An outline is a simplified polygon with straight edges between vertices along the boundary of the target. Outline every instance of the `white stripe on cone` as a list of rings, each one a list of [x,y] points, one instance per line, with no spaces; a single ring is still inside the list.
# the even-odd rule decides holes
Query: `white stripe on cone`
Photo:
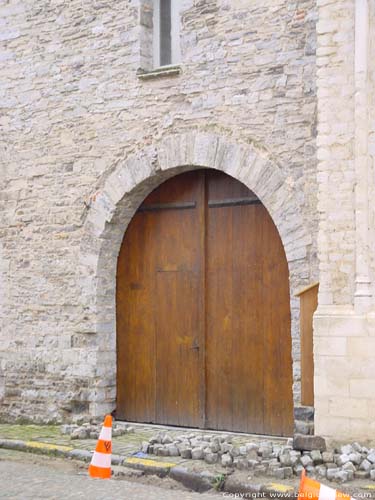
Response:
[[[110,427],[102,427],[102,429],[100,433],[99,440],[107,441],[111,441],[112,435],[112,428]]]
[[[336,500],[336,490],[333,489],[324,485],[325,484],[321,484],[320,487],[319,496],[319,500]]]
[[[111,454],[106,454],[99,452],[95,451],[92,458],[91,465],[104,468],[110,468],[111,466]]]

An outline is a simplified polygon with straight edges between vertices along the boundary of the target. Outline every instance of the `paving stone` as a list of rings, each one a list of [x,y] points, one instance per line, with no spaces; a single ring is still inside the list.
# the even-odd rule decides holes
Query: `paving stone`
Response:
[[[192,457],[192,449],[190,448],[184,448],[183,450],[182,448],[180,452],[181,458],[186,459],[191,459]]]
[[[354,472],[354,478],[357,479],[366,479],[370,477],[370,471],[360,470],[358,470]]]
[[[322,463],[323,461],[322,455],[320,451],[318,450],[312,450],[311,453],[311,457],[313,461],[314,465],[317,465]]]
[[[166,447],[168,451],[168,456],[179,456],[179,451],[176,445],[172,444]]]
[[[350,461],[357,465],[359,465],[362,461],[362,457],[361,453],[355,452],[351,453],[350,452],[349,457]]]
[[[204,456],[203,448],[199,447],[197,447],[192,449],[192,459],[195,460],[203,460]]]
[[[371,470],[371,463],[366,459],[364,459],[361,463],[358,470],[367,471]]]

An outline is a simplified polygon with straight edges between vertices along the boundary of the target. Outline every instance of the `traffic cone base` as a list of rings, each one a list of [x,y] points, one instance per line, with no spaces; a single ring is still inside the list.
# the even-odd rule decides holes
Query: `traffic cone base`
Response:
[[[298,499],[311,500],[354,500],[353,498],[345,494],[324,485],[310,478],[306,477],[306,473],[304,468],[301,475],[301,480],[300,485]]]
[[[90,464],[88,472],[91,477],[96,478],[107,479],[111,477],[111,464],[112,442],[112,419],[111,415],[106,415],[103,426]]]

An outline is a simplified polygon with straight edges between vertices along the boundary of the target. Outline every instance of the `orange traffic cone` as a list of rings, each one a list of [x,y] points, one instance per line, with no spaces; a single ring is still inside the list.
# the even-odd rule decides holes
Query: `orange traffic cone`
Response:
[[[107,479],[111,477],[111,464],[112,442],[112,415],[106,415],[104,422],[89,468],[88,472],[91,477],[96,478]]]
[[[300,485],[298,499],[311,500],[355,500],[349,496],[338,491],[328,487],[316,481],[306,477],[304,468],[301,475],[301,480]]]

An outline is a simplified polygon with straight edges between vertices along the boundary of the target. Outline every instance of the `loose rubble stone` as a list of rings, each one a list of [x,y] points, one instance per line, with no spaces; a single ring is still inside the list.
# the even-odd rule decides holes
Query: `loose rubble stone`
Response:
[[[259,449],[259,453],[263,458],[267,458],[271,457],[273,451],[271,446],[261,446]]]
[[[367,456],[367,460],[373,464],[375,464],[375,450],[370,450],[369,454]]]
[[[214,442],[210,444],[209,447],[213,454],[214,453],[218,453],[221,449],[219,442]]]
[[[233,445],[228,443],[223,442],[222,444],[221,442],[220,448],[222,453],[227,453],[233,450]]]
[[[354,451],[352,445],[348,444],[347,445],[341,446],[339,450],[340,454],[345,455],[349,455]]]
[[[349,475],[347,471],[341,470],[337,472],[336,475],[335,479],[340,482],[343,483],[348,481],[349,477]]]
[[[356,470],[356,468],[353,463],[349,461],[350,462],[346,462],[342,467],[343,470],[350,471],[354,473]]]
[[[311,457],[308,455],[303,455],[300,460],[302,464],[305,468],[309,466],[309,465],[313,465],[313,461]]]
[[[344,464],[350,461],[350,457],[346,454],[342,454],[337,457],[336,462],[339,467],[343,466]]]
[[[324,478],[327,476],[327,469],[325,465],[318,465],[316,468],[316,472],[319,477]]]
[[[221,456],[221,462],[222,466],[227,467],[231,466],[233,464],[233,460],[230,454],[226,453]]]
[[[280,468],[282,467],[274,469],[274,470],[272,475],[277,478],[280,479],[285,479],[285,472],[284,468]]]
[[[296,450],[302,450],[311,451],[313,450],[326,451],[326,444],[324,438],[317,436],[307,436],[299,434],[295,434],[293,441],[293,448]]]
[[[375,480],[375,469],[372,469],[370,472],[370,477],[374,482]]]
[[[357,452],[362,453],[362,447],[358,442],[354,442],[352,445],[354,451]]]
[[[161,443],[165,445],[165,444],[169,444],[173,443],[173,441],[171,437],[167,434],[162,438],[162,439]]]
[[[357,479],[366,479],[370,477],[370,471],[358,470],[354,472],[354,478]]]
[[[370,461],[374,459],[375,450],[362,447],[357,443],[340,446],[335,454],[332,450],[297,450],[288,445],[263,441],[258,444],[251,442],[234,446],[223,440],[221,436],[213,435],[181,434],[176,437],[161,432],[157,437],[153,436],[149,442],[142,442],[141,448],[143,452],[153,453],[160,456],[180,456],[185,459],[204,460],[209,464],[219,463],[224,467],[230,467],[242,470],[251,470],[255,476],[266,474],[279,479],[292,477],[294,475],[299,476],[304,468],[310,476],[335,481],[343,482],[350,481],[354,478],[368,478],[374,476],[375,464]],[[87,425],[77,429],[91,430],[91,426]],[[319,438],[318,443],[323,447],[324,442]],[[312,442],[309,438],[308,443],[308,448]],[[159,443],[173,441],[164,445]],[[341,453],[343,450],[351,453]],[[191,444],[198,444],[194,448]]]
[[[236,464],[237,468],[237,469],[242,470],[247,470],[248,468],[248,460],[245,458],[239,457]]]
[[[141,450],[142,452],[147,454],[149,450],[149,443],[147,442],[142,442]]]
[[[362,456],[361,453],[356,452],[352,452],[354,453],[349,454],[349,457],[350,461],[357,465],[359,465],[360,464],[362,460]]]
[[[210,464],[214,464],[218,462],[219,455],[216,453],[209,452],[204,454],[204,459],[206,463]]]
[[[296,433],[300,434],[307,435],[311,434],[312,425],[308,422],[302,421],[295,421],[295,423],[294,428]]]
[[[334,456],[333,452],[329,451],[324,451],[322,454],[322,456],[323,462],[327,463],[328,462],[334,462]]]
[[[336,479],[337,473],[340,471],[337,468],[335,469],[327,469],[327,473],[326,476],[328,480],[332,481]]]
[[[287,452],[285,453],[280,455],[279,458],[280,464],[284,466],[291,466],[292,464],[292,460],[291,456],[289,452]]]

